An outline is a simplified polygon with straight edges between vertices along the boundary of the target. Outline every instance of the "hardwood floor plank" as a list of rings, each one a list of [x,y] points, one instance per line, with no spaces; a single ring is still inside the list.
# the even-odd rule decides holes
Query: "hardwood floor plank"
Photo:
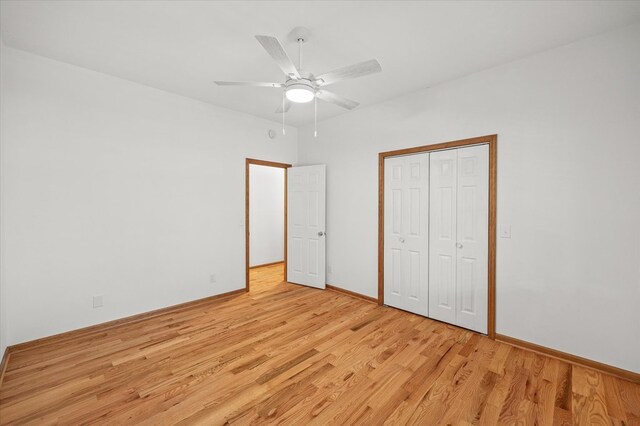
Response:
[[[611,423],[606,407],[604,382],[601,373],[579,366],[574,366],[572,379],[573,383],[573,409],[577,424],[604,425],[608,425]]]
[[[375,305],[342,293],[319,290],[282,282],[282,264],[251,269],[251,292],[189,304],[126,321],[116,322],[30,343],[10,355],[0,389],[0,425],[9,424],[280,424],[284,425],[371,424],[447,424],[466,425],[531,424],[541,425],[640,424],[640,385],[492,340],[472,332],[392,308]]]
[[[623,403],[627,417],[631,424],[640,425],[640,386],[624,381],[616,381],[616,383],[620,392],[620,397]]]

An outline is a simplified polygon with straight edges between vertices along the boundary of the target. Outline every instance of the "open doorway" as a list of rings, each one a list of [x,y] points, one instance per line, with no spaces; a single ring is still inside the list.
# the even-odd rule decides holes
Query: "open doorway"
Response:
[[[287,169],[292,166],[288,164],[252,159],[246,159],[246,192],[245,203],[246,251],[246,291],[255,290],[286,281],[287,237]]]

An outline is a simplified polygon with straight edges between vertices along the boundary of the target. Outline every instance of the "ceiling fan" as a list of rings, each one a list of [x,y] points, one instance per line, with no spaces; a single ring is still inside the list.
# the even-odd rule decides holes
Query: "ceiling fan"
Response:
[[[377,60],[373,59],[345,67],[316,76],[308,72],[302,70],[302,44],[308,40],[309,31],[305,28],[299,27],[292,31],[298,43],[299,51],[298,66],[296,67],[277,38],[264,35],[256,35],[255,37],[284,73],[286,77],[285,83],[255,82],[240,82],[214,81],[219,86],[246,86],[280,88],[284,88],[282,105],[275,112],[283,113],[289,110],[291,103],[305,103],[318,99],[331,103],[350,110],[356,108],[359,103],[336,94],[325,89],[325,87],[337,82],[380,72],[382,68]]]

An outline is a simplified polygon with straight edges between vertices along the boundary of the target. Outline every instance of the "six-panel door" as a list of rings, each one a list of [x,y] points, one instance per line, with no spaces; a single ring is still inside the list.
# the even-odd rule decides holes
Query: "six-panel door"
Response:
[[[326,198],[325,189],[325,165],[313,165],[315,166],[292,167],[288,169],[287,190],[288,199],[287,226],[287,237],[288,241],[287,256],[287,278],[289,282],[306,285],[318,288],[325,288],[325,202]]]
[[[483,333],[487,333],[488,286],[488,145],[474,146],[430,153],[430,270],[429,283],[430,317]]]

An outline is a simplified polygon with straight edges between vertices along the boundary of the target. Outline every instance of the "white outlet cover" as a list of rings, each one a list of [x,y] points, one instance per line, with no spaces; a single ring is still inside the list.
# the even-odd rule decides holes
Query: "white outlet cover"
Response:
[[[93,296],[93,308],[98,308],[103,306],[103,297],[100,295],[96,296]]]

